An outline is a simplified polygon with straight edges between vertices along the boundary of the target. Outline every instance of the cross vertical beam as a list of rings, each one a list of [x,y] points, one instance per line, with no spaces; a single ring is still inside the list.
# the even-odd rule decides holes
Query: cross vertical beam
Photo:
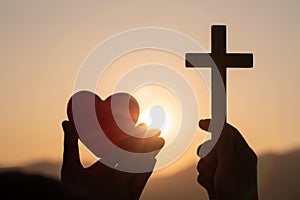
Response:
[[[211,35],[211,49],[212,53],[209,55],[216,57],[223,57],[225,56],[227,51],[226,44],[226,26],[212,26]],[[226,93],[226,67],[222,66],[224,65],[220,63],[218,65],[216,62],[216,66],[218,69],[224,84],[225,90]],[[211,68],[214,69],[214,67]]]
[[[217,55],[221,55],[227,52],[226,43],[226,26],[212,26],[211,37],[212,48],[211,50],[213,54]]]
[[[226,78],[227,72],[227,68],[249,68],[253,67],[253,54],[233,53],[227,53],[226,42],[226,26],[222,25],[213,25],[211,28],[211,53],[186,53],[186,67],[198,67],[211,68],[211,76],[212,84],[211,82],[212,100],[211,102],[212,106],[212,118],[217,118],[221,115],[226,115],[227,105],[226,88],[227,82]]]

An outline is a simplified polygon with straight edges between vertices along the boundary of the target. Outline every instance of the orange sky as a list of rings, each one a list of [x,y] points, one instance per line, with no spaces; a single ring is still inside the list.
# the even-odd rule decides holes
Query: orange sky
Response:
[[[250,1],[246,2],[236,1],[152,1],[92,1],[85,3],[70,1],[59,2],[49,1],[38,2],[34,1],[0,1],[0,10],[1,34],[0,41],[0,62],[1,98],[0,165],[18,165],[37,160],[61,160],[63,135],[60,124],[66,117],[66,104],[72,93],[74,80],[81,64],[91,50],[98,44],[110,36],[129,29],[154,26],[177,30],[195,39],[208,51],[210,51],[210,25],[215,24],[227,24],[228,52],[254,52],[254,69],[228,70],[228,121],[239,129],[253,148],[259,154],[271,151],[282,152],[300,147],[300,139],[297,126],[300,119],[299,108],[300,97],[299,88],[299,43],[300,28],[298,21],[300,4],[296,1]],[[196,137],[187,154],[177,164],[166,169],[171,171],[196,162],[195,150],[205,132],[198,131],[201,136]],[[199,94],[203,100],[201,104],[206,105],[201,114],[201,118],[209,117],[209,105],[207,93]],[[205,86],[194,83],[194,89]],[[89,158],[84,153],[83,158]]]

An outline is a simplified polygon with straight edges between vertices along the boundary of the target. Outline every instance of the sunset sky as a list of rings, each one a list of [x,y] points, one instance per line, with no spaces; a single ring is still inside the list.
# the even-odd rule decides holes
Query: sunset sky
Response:
[[[300,4],[297,0],[279,1],[232,1],[169,0],[161,1],[156,0],[106,1],[28,1],[0,1],[0,22],[1,26],[0,49],[1,110],[0,115],[1,124],[0,129],[0,166],[20,165],[40,160],[61,161],[63,149],[63,134],[60,122],[66,119],[66,105],[73,92],[73,85],[80,66],[91,50],[108,37],[130,29],[148,27],[158,27],[176,30],[194,39],[210,53],[210,26],[216,24],[225,24],[227,28],[227,52],[252,52],[254,56],[254,69],[228,69],[228,122],[237,127],[258,155],[268,152],[283,153],[300,147],[300,137],[298,127],[300,119],[299,64],[300,28],[299,24],[300,14]],[[112,70],[117,70],[124,66],[119,75],[108,75],[98,87],[100,96],[107,97],[112,89],[110,83],[115,81],[132,66],[152,61],[163,62],[177,69],[189,79],[200,100],[199,105],[201,110],[199,118],[210,118],[210,97],[203,82],[198,82],[193,78],[194,74],[193,69],[185,69],[184,62],[165,52],[147,51],[138,52],[122,57],[113,64]],[[166,168],[162,174],[169,174],[188,166],[196,164],[198,158],[195,153],[197,147],[203,140],[205,132],[198,130],[197,136],[185,155],[176,163]],[[81,144],[82,159],[90,161],[92,157]]]

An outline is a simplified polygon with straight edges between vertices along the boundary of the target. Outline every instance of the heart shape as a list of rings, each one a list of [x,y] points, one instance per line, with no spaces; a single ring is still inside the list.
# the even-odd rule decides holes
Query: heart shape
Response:
[[[155,151],[161,149],[164,144],[164,140],[159,137],[160,131],[156,129],[148,130],[145,124],[136,125],[139,115],[139,105],[136,99],[132,96],[126,93],[120,93],[114,94],[103,100],[97,95],[88,91],[80,91],[72,96],[68,102],[67,113],[69,119],[71,123],[76,129],[79,137],[86,147],[88,147],[96,156],[101,157],[110,153],[114,148],[111,143],[124,150],[137,153],[146,153]]]

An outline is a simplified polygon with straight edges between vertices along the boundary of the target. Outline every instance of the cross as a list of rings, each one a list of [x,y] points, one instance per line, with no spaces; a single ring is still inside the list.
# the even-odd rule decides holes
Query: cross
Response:
[[[227,53],[226,46],[226,25],[213,25],[211,28],[211,53],[186,53],[186,67],[208,67],[212,68],[211,73],[211,80],[212,102],[211,100],[212,108],[212,119],[220,115],[225,116],[225,123],[226,121],[226,110],[227,106],[226,101],[226,80],[227,68],[249,68],[253,67],[253,54],[237,53]],[[217,67],[212,66],[212,59]]]

